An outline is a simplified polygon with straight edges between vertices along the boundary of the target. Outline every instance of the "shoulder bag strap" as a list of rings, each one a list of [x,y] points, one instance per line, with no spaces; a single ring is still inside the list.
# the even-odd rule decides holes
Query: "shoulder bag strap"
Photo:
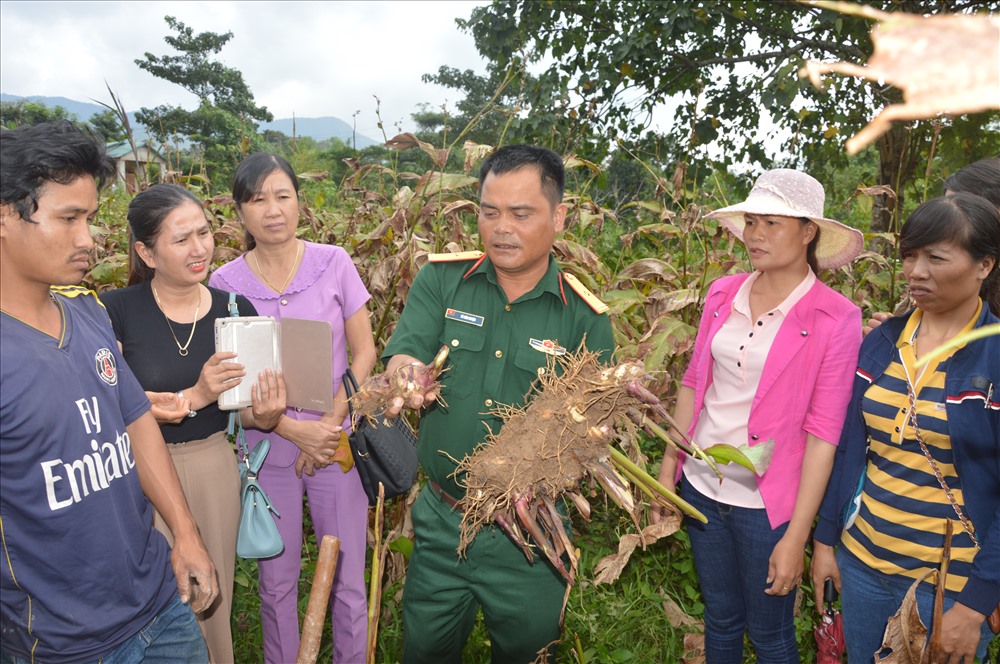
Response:
[[[913,387],[907,379],[907,389],[909,405],[909,415],[908,419],[914,431],[915,437],[924,455],[928,461],[937,480],[944,491],[952,507],[972,541],[977,551],[980,546],[972,525],[959,506],[954,496],[922,438],[917,422],[915,396]]]
[[[229,317],[238,317],[240,316],[236,300],[236,292],[230,292],[228,302]],[[227,427],[227,436],[233,436],[235,427],[237,414],[239,409],[230,411]],[[240,423],[239,431],[240,433],[240,439],[244,445],[244,457],[246,456],[245,447],[245,443],[242,424]]]

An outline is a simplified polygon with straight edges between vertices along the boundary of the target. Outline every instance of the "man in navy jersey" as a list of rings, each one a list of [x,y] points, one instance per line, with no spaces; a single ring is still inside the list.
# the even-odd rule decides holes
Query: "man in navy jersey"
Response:
[[[121,357],[108,317],[93,292],[76,286],[87,271],[93,242],[89,228],[98,210],[98,189],[115,171],[101,144],[68,122],[0,131],[0,430],[0,642],[0,662],[208,662],[208,655],[193,613],[208,607],[219,592],[214,567],[190,514],[171,461],[143,391]],[[151,502],[166,520],[176,540],[172,549],[153,527]]]

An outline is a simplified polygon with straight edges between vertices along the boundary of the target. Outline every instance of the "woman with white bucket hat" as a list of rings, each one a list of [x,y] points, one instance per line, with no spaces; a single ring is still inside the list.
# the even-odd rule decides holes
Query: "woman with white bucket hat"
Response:
[[[755,272],[722,277],[711,284],[707,294],[692,359],[682,381],[674,416],[679,429],[702,448],[720,444],[756,446],[773,440],[773,460],[760,476],[736,464],[720,465],[723,481],[703,462],[668,449],[658,479],[669,487],[680,481],[680,493],[709,519],[707,524],[686,520],[705,606],[705,650],[708,664],[743,662],[744,633],[748,630],[759,662],[799,662],[793,617],[796,589],[803,575],[804,549],[832,468],[836,442],[840,439],[861,340],[861,309],[816,279],[816,271],[844,266],[861,253],[863,234],[824,216],[824,190],[820,183],[806,173],[779,168],[760,175],[746,201],[709,213],[745,244]],[[654,522],[665,515],[654,507]]]

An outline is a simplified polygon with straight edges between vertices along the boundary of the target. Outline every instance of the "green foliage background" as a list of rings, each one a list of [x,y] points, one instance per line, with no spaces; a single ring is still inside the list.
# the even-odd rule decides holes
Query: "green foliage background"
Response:
[[[610,305],[620,359],[640,358],[656,380],[653,389],[670,402],[686,366],[697,325],[702,298],[710,282],[721,275],[750,269],[741,245],[701,214],[746,195],[746,186],[723,171],[699,174],[699,180],[680,170],[670,180],[653,165],[638,160],[631,163],[649,198],[621,203],[615,211],[596,202],[605,170],[570,154],[566,158],[571,183],[565,199],[569,207],[567,230],[556,239],[555,254],[563,269],[575,274]],[[388,152],[388,158],[354,163],[339,183],[321,170],[301,171],[301,238],[339,244],[349,250],[372,296],[370,307],[379,351],[390,337],[410,284],[429,253],[477,248],[475,168],[488,146],[467,145],[464,154],[456,156],[406,134],[389,142],[400,150]],[[697,623],[702,611],[693,564],[683,531],[636,554],[617,583],[596,587],[590,582],[596,561],[616,550],[618,538],[631,529],[626,516],[599,500],[592,523],[574,520],[575,540],[582,551],[582,575],[569,603],[560,661],[597,662],[682,661],[685,635],[699,627],[672,624],[664,610],[665,601],[673,601]],[[826,282],[869,311],[892,309],[900,296],[893,235],[867,235],[869,250],[852,266],[824,275]],[[392,542],[382,596],[377,662],[399,661],[402,641],[400,602],[409,533],[402,526],[408,504],[400,499],[391,509],[384,533]],[[95,232],[99,251],[88,280],[98,291],[122,285],[127,272],[127,240],[124,213],[132,194],[120,187],[106,193]],[[255,562],[240,560],[237,568],[233,623],[239,662],[257,662],[262,656]],[[242,236],[229,195],[201,192],[215,232],[217,266],[239,254]],[[812,627],[816,615],[808,586],[803,589],[797,626],[803,659],[813,658]],[[300,609],[304,611],[318,547],[312,536],[304,543]],[[488,662],[489,637],[480,623],[469,642],[464,661]],[[642,440],[641,448],[654,467],[664,452],[660,443]],[[850,215],[854,208],[834,205],[827,215]],[[461,156],[462,170],[447,170],[443,165]],[[422,161],[431,167],[421,172],[402,170]],[[327,632],[321,659],[332,653]]]

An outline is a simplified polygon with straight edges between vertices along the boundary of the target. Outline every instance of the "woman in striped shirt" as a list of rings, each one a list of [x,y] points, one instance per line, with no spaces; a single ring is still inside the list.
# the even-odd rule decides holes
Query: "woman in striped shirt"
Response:
[[[947,521],[954,530],[942,622],[932,628],[940,632],[946,662],[970,661],[985,654],[989,634],[984,620],[1000,600],[1000,389],[1000,335],[956,345],[937,357],[931,353],[965,332],[1000,322],[993,312],[1000,311],[1000,212],[985,199],[968,193],[930,200],[914,210],[901,231],[900,244],[904,275],[916,308],[879,326],[866,337],[861,350],[851,403],[815,534],[812,576],[816,589],[829,577],[842,589],[844,623],[849,662],[870,662],[881,646],[886,625],[914,580],[923,579],[915,591],[922,621],[931,626],[936,574],[941,562]]]

